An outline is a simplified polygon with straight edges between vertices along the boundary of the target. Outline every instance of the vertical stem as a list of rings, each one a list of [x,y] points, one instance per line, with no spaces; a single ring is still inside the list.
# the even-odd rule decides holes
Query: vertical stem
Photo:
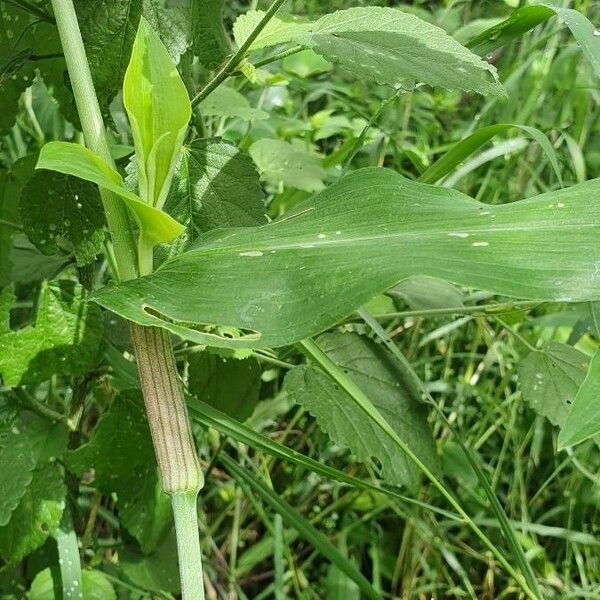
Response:
[[[172,504],[174,513],[182,590],[183,597],[187,600],[204,600],[203,574],[198,534],[198,523],[196,499],[197,494],[193,492],[177,492],[172,495]]]
[[[72,87],[86,145],[100,156],[109,164],[114,164],[109,148],[104,125],[75,11],[72,0],[52,0],[53,7]],[[128,213],[124,203],[114,194],[105,190],[100,190],[108,225],[112,239],[119,272],[117,276],[122,279],[130,279],[136,277],[136,267],[135,246]]]
[[[164,490],[171,495],[176,527],[183,600],[204,600],[201,558],[195,501],[203,480],[191,433],[184,396],[178,376],[169,336],[164,330],[131,324],[130,328],[151,432]],[[114,164],[110,153],[103,121],[72,0],[51,0],[86,143],[89,148],[98,154],[109,164]],[[109,228],[112,238],[118,272],[116,276],[123,280],[135,278],[138,274],[136,250],[127,208],[115,195],[102,191],[102,198]],[[151,255],[142,257],[143,270],[151,270]]]
[[[191,432],[186,408],[168,333],[162,329],[151,327],[143,327],[130,323],[130,332],[135,352],[142,389],[152,437],[162,478],[162,487],[167,493],[184,492],[198,492],[202,486],[203,479]]]

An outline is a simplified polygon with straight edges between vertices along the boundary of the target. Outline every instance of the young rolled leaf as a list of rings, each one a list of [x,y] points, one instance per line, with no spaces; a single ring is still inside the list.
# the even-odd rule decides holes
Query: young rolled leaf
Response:
[[[131,57],[125,76],[123,90],[123,100],[129,117],[139,168],[139,180],[140,194],[143,200],[160,209],[164,204],[189,120],[191,116],[191,106],[186,88],[167,50],[158,36],[151,28],[146,20],[141,18]]]
[[[355,76],[372,79],[382,84],[394,87],[412,87],[419,82],[442,87],[488,94],[504,95],[504,90],[497,77],[496,69],[456,41],[443,30],[411,14],[393,8],[369,6],[337,11],[322,17],[313,26],[309,32],[294,36],[293,41],[313,49],[329,61],[338,64]]]
[[[153,244],[159,244],[171,241],[180,235],[185,228],[168,214],[142,201],[137,195],[125,188],[120,174],[90,150],[78,144],[66,142],[49,142],[42,147],[36,168],[52,170],[95,183],[100,187],[113,192],[122,198],[137,220],[143,237]]]
[[[411,275],[426,275],[508,296],[536,300],[581,301],[600,299],[600,215],[590,199],[600,192],[600,179],[498,207],[483,204],[457,191],[416,183],[386,169],[368,168],[354,172],[326,190],[304,202],[278,220],[264,226],[216,231],[201,238],[192,250],[170,260],[149,277],[96,292],[95,299],[109,309],[140,324],[162,326],[189,340],[217,346],[276,347],[296,342],[326,329],[380,292]],[[198,324],[220,324],[253,331],[251,335],[234,339],[198,331]]]

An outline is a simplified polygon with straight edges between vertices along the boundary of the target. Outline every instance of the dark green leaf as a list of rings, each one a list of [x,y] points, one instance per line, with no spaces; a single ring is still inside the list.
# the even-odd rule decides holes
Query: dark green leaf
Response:
[[[524,400],[539,414],[545,417],[555,425],[562,426],[565,421],[578,390],[584,379],[589,362],[589,358],[581,352],[570,346],[556,342],[552,342],[540,350],[531,353],[522,360],[519,370],[519,378]]]
[[[9,426],[5,425],[0,430],[0,472],[2,476],[0,480],[0,526],[6,525],[10,520],[13,512],[21,501],[33,479],[33,473],[36,468],[49,460],[60,456],[66,448],[67,442],[67,436],[65,428],[60,424],[54,424],[25,412],[20,419]]]
[[[385,169],[364,169],[349,175],[320,194],[296,206],[294,211],[267,225],[256,228],[241,228],[208,234],[195,248],[165,263],[154,275],[96,292],[95,299],[109,309],[140,324],[160,326],[196,343],[229,347],[271,347],[289,344],[323,331],[380,292],[411,275],[426,275],[508,296],[535,300],[584,301],[600,298],[600,278],[596,261],[600,250],[600,214],[589,200],[600,191],[600,179],[498,207],[480,203],[457,191],[415,183]],[[235,339],[189,327],[190,323],[224,325],[257,332]]]
[[[136,549],[126,547],[120,554],[119,565],[127,577],[135,584],[145,589],[157,592],[171,592],[176,593],[180,590],[179,573],[177,558],[177,547],[175,534],[173,530],[161,542],[151,554],[142,554]]]
[[[403,382],[401,373],[382,347],[365,337],[354,334],[334,333],[321,336],[318,341],[321,347],[348,375],[365,394],[397,434],[433,473],[439,469],[435,445],[427,421],[427,412],[424,406],[416,403]],[[315,416],[321,428],[326,431],[336,444],[350,448],[360,461],[370,463],[374,457],[380,464],[382,476],[387,482],[397,485],[415,485],[420,479],[420,474],[413,464],[402,454],[392,442],[336,384],[321,371],[312,367],[300,366],[286,374],[285,389],[292,399],[306,408]]]
[[[79,475],[92,468],[95,472],[95,483],[100,490],[106,493],[117,492],[120,519],[127,530],[137,538],[144,552],[153,551],[172,525],[172,514],[168,497],[161,491],[153,448],[141,395],[138,391],[123,392],[114,400],[108,412],[103,415],[90,442],[71,452],[65,458],[68,467]]]
[[[252,413],[258,400],[261,382],[260,378],[261,370],[258,362],[254,357],[240,360],[233,358],[225,358],[205,351],[200,353],[193,353],[189,360],[189,390],[196,398],[241,421],[246,420]]]
[[[357,77],[373,79],[379,83],[395,87],[413,87],[416,83],[421,82],[434,86],[478,92],[484,94],[505,94],[498,80],[495,68],[461,45],[443,30],[411,14],[393,8],[369,6],[352,8],[335,12],[324,16],[313,25],[310,32],[295,36],[294,41],[311,48],[331,62],[338,64]]]
[[[10,256],[14,236],[19,230],[18,191],[19,188],[14,179],[7,171],[0,174],[0,290],[10,282],[10,275],[12,268]]]
[[[21,192],[20,203],[21,218],[25,233],[42,253],[47,255],[58,254],[61,250],[74,253],[78,266],[90,264],[103,249],[104,231],[104,213],[97,187],[90,183],[73,177],[46,171],[36,172]]]
[[[193,42],[192,50],[204,67],[208,69],[215,69],[226,57],[230,51],[230,45],[225,32],[222,18],[223,0],[189,0],[190,10],[189,21],[191,25],[191,38]]]
[[[10,331],[8,319],[0,324],[0,374],[6,385],[14,386],[26,383],[35,383],[44,381],[54,375],[81,375],[87,372],[97,357],[103,330],[103,324],[101,312],[91,304],[84,301],[82,288],[69,282],[57,285],[44,284],[35,324],[16,331]],[[7,287],[0,297],[0,303],[5,311],[13,303],[12,291]]]
[[[60,470],[55,464],[46,464],[37,468],[33,473],[32,479],[18,505],[12,513],[10,521],[4,527],[0,527],[0,555],[8,562],[15,563],[20,561],[31,552],[42,545],[52,531],[58,527],[64,509],[66,490]]]
[[[217,139],[195,140],[183,150],[181,161],[164,209],[186,227],[186,234],[173,245],[183,249],[197,239],[201,233],[220,227],[259,225],[266,222],[264,197],[257,172],[249,156],[237,149],[233,144]]]

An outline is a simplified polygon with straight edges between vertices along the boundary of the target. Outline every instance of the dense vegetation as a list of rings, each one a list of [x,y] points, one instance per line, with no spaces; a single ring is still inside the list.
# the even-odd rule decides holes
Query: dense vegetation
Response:
[[[85,88],[86,61],[77,62],[76,33],[68,29],[70,0],[0,0],[0,598],[29,600],[175,598],[212,598],[340,599],[379,598],[600,598],[600,452],[600,353],[600,92],[600,6],[592,0],[565,1],[561,9],[515,1],[367,1],[76,0],[74,4],[96,94]],[[197,505],[204,574],[194,562],[196,494],[204,478]],[[183,405],[176,407],[183,389],[191,423],[191,437]],[[180,504],[191,498],[193,516]]]

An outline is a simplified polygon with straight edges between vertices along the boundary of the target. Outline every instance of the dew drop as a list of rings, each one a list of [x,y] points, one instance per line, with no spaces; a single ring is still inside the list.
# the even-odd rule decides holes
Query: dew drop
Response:
[[[317,235],[318,239],[325,239],[327,237],[326,234],[321,233]]]
[[[464,239],[469,237],[469,233],[456,233],[452,232],[454,233],[448,233],[448,236],[451,237],[455,237]]]
[[[485,247],[489,246],[489,243],[487,242],[482,241],[478,242],[473,242],[472,245],[474,247]]]
[[[246,251],[248,252],[243,252],[239,253],[239,256],[250,257],[260,257],[264,254],[260,251]]]
[[[593,32],[593,36],[598,37],[600,37],[600,28],[595,28]]]

